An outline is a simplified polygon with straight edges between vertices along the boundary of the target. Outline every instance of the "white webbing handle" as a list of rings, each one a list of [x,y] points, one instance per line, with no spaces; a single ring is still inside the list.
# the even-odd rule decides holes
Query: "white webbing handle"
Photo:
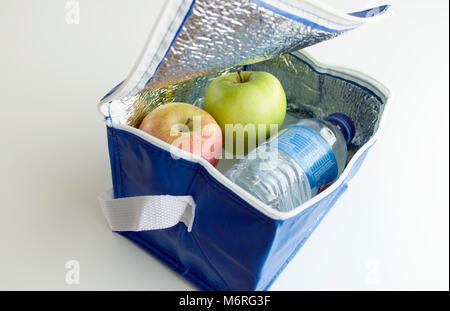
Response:
[[[162,229],[172,227],[182,221],[185,225],[190,233],[195,216],[195,203],[192,196],[176,196],[164,195],[140,196],[114,199],[112,189],[110,189],[98,197],[104,215],[112,231],[141,231]]]

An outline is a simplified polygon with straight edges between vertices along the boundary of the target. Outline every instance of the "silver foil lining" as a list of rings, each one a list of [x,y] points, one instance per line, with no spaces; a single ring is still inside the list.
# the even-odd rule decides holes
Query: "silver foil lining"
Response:
[[[337,36],[338,32],[328,32],[320,30],[283,16],[247,0],[232,1],[214,0],[197,0],[193,6],[189,15],[160,66],[152,77],[147,83],[145,89],[151,90],[218,71],[240,64],[240,65],[253,63],[300,49]]]
[[[187,102],[202,108],[204,95],[210,82],[220,75],[239,70],[260,71],[270,72],[279,79],[286,93],[288,106],[288,113],[298,119],[311,117],[316,118],[323,118],[332,113],[337,112],[346,113],[353,121],[356,128],[356,134],[349,148],[349,159],[363,144],[367,142],[377,129],[384,107],[382,100],[369,90],[350,81],[331,75],[317,72],[311,65],[294,53],[284,55],[254,64],[241,66],[235,66],[231,68],[154,90],[143,92],[137,96],[111,102],[110,107],[111,116],[113,123],[126,124],[137,127],[148,112],[158,106],[167,102]]]

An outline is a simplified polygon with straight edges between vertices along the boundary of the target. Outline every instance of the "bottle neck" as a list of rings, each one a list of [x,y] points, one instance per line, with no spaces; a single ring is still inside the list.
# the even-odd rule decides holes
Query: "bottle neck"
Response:
[[[342,133],[346,141],[347,145],[351,142],[355,135],[356,130],[353,121],[346,115],[342,113],[334,113],[325,118],[325,120],[331,123],[337,127]]]

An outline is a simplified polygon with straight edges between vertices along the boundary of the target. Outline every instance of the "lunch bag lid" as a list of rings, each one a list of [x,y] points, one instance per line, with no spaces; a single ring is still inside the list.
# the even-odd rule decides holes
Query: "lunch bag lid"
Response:
[[[164,7],[149,36],[146,45],[134,67],[126,79],[110,91],[100,102],[100,110],[104,116],[108,115],[107,108],[104,104],[116,99],[130,98],[145,90],[153,90],[238,65],[251,64],[310,46],[337,36],[345,32],[356,28],[374,17],[386,12],[389,6],[385,5],[364,11],[347,14],[340,13],[326,6],[308,1],[282,0],[228,0],[171,0],[165,2]]]

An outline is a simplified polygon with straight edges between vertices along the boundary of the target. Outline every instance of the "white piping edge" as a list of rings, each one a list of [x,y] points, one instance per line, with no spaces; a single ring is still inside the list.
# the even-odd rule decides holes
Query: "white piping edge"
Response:
[[[358,24],[364,24],[368,22],[371,22],[379,18],[387,16],[391,11],[389,7],[383,14],[367,17],[360,17],[351,15],[349,14],[353,12],[348,13],[344,13],[327,4],[315,1],[316,0],[302,0],[306,2],[311,6],[318,9],[325,13],[331,14],[342,20],[344,20]],[[384,3],[375,4],[377,6],[364,9],[368,10],[383,6],[388,5],[387,1]]]
[[[299,16],[307,17],[312,21],[319,22],[321,26],[332,28],[340,28],[342,29],[350,27],[357,27],[361,25],[375,20],[382,16],[385,16],[390,11],[389,9],[382,14],[368,17],[360,17],[351,15],[348,13],[344,13],[327,4],[311,0],[292,1],[288,0],[283,1],[277,0],[260,0],[260,1],[288,12],[297,11],[302,11],[303,14],[295,14]],[[387,4],[388,3],[376,5],[379,7]],[[367,8],[367,10],[374,9],[372,8]],[[289,10],[285,9],[289,6]]]
[[[372,137],[355,153],[338,179],[327,189],[301,205],[290,211],[286,212],[281,212],[273,209],[262,202],[232,182],[206,160],[200,157],[177,148],[145,132],[133,127],[127,125],[115,124],[110,125],[114,128],[129,132],[167,151],[176,156],[192,162],[198,163],[204,167],[210,175],[250,204],[257,210],[269,217],[276,220],[284,220],[292,217],[307,209],[333,192],[341,185],[351,171],[351,169],[361,155],[374,144],[384,126],[386,113],[393,99],[392,95],[386,87],[378,81],[362,73],[357,71],[336,66],[328,67],[315,60],[308,54],[308,53],[298,51],[293,53],[314,67],[318,72],[327,73],[353,81],[361,85],[366,87],[382,98],[384,102],[384,109],[379,124],[378,128]]]

